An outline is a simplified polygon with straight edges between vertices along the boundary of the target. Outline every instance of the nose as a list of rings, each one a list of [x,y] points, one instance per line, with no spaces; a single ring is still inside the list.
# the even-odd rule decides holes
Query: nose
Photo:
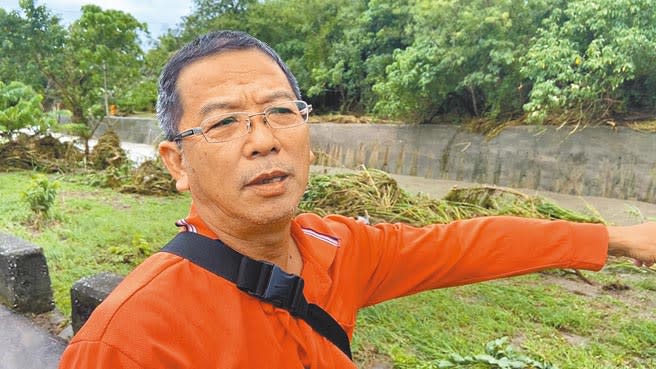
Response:
[[[276,136],[275,131],[266,121],[264,113],[257,113],[259,114],[254,114],[249,117],[249,132],[244,147],[244,153],[247,157],[252,158],[260,156],[264,156],[281,151],[280,150],[280,143]]]

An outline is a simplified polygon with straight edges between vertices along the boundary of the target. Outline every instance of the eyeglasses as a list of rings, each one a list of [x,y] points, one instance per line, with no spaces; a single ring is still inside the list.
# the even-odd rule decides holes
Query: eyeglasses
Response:
[[[274,129],[283,129],[295,127],[305,124],[312,109],[312,106],[303,101],[296,100],[277,103],[266,107],[263,112],[259,113],[238,112],[224,113],[211,116],[201,122],[199,127],[189,129],[182,132],[173,137],[172,141],[178,142],[188,137],[201,134],[209,143],[218,143],[230,141],[244,136],[251,131],[252,123],[251,118],[259,115],[263,115],[265,124]]]

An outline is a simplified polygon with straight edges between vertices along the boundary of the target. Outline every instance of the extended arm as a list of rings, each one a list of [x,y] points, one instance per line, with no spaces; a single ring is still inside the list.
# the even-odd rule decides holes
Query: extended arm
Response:
[[[643,265],[648,267],[656,263],[656,222],[650,222],[637,225],[627,226],[608,227],[609,243],[609,247],[608,251],[609,255],[630,257],[635,259],[637,265]]]

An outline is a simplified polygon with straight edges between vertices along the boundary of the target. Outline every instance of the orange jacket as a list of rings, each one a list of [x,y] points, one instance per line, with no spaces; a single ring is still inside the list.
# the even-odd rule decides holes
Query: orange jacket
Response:
[[[608,236],[604,226],[503,217],[482,218],[420,228],[397,224],[367,226],[345,217],[331,216],[322,219],[315,215],[302,214],[293,221],[292,234],[298,245],[304,261],[302,273],[307,300],[324,307],[352,337],[357,309],[383,301],[429,289],[457,285],[530,272],[553,267],[600,269],[606,261]],[[177,256],[167,253],[156,253],[136,268],[95,311],[91,318],[73,339],[63,355],[60,369],[79,368],[141,368],[355,368],[354,364],[337,348],[301,320],[291,317],[289,313],[250,296],[239,290],[231,283]],[[189,230],[213,236],[193,213],[187,220]]]

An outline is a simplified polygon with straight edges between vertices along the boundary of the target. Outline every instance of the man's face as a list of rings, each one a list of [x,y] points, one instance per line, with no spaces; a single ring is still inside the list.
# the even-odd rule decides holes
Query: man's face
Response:
[[[169,169],[176,178],[179,190],[191,190],[193,201],[201,217],[216,232],[218,228],[224,232],[237,231],[249,226],[283,224],[291,219],[306,187],[311,156],[308,125],[284,129],[274,129],[264,124],[263,115],[251,117],[251,133],[228,142],[208,143],[203,136],[192,136],[183,141],[178,174],[171,166],[171,159],[176,160],[170,144],[167,149],[160,150]],[[278,65],[261,51],[254,49],[226,51],[199,60],[181,70],[176,88],[181,98],[184,112],[179,127],[179,132],[198,126],[208,116],[231,112],[243,112],[258,113],[271,104],[296,99],[288,80]]]

